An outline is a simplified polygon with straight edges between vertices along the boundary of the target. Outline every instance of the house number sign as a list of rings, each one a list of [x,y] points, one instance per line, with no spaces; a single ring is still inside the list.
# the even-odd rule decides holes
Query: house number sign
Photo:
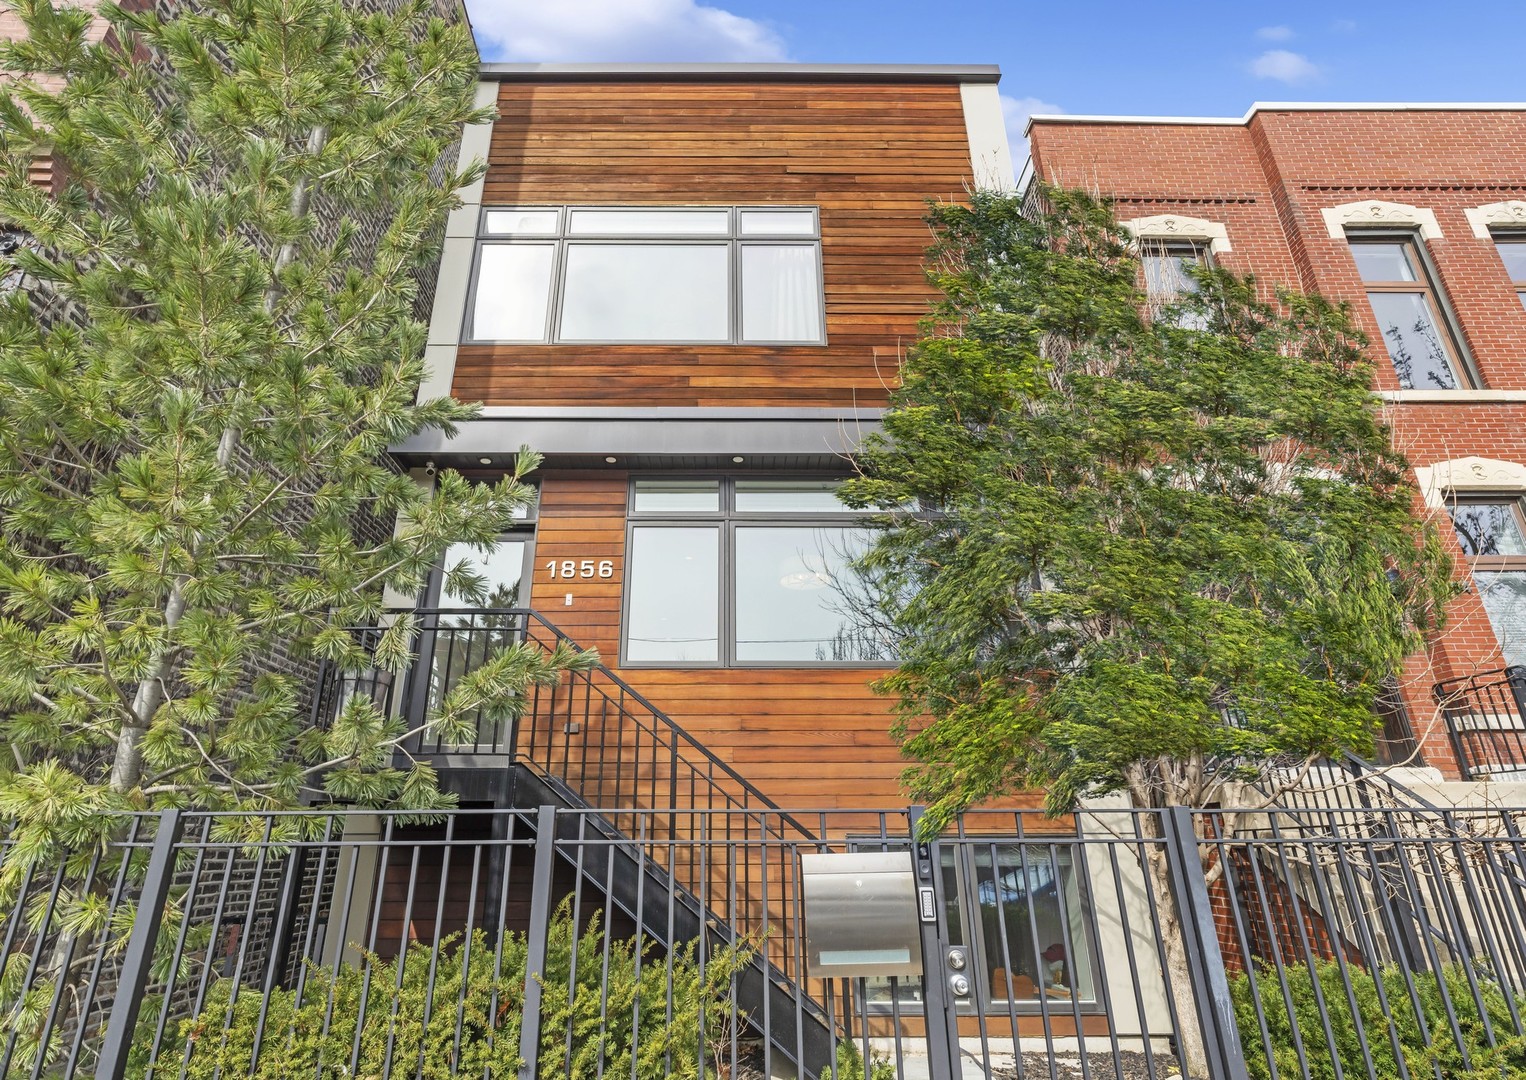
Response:
[[[613,577],[613,561],[608,559],[596,561],[586,559],[581,561],[569,560],[558,561],[552,560],[546,563],[546,569],[551,579],[570,579],[575,578],[590,579],[595,578],[608,579]]]

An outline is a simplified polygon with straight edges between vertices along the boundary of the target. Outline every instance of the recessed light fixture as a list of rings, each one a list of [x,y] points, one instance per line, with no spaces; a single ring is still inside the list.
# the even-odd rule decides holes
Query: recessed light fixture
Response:
[[[612,464],[616,463],[617,459],[615,456],[606,456],[604,460],[607,463]]]
[[[479,463],[483,465],[491,465],[494,460],[490,457],[479,457]]]
[[[743,463],[745,459],[743,456],[734,456],[732,459],[733,463]]]

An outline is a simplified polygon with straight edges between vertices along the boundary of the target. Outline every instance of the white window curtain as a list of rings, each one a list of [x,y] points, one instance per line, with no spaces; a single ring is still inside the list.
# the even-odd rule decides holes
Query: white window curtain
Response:
[[[748,341],[816,341],[820,339],[820,296],[815,245],[765,245],[749,244],[742,247],[742,339]]]

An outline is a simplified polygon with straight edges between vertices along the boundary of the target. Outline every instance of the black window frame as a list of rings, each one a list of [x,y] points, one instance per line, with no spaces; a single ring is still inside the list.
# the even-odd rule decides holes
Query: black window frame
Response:
[[[842,474],[759,472],[753,473],[690,472],[634,473],[628,478],[624,570],[621,591],[619,662],[622,668],[665,669],[847,669],[884,670],[896,667],[897,660],[742,660],[736,658],[736,531],[742,527],[874,529],[871,511],[737,511],[736,506],[736,482],[756,480],[805,483],[846,480]],[[717,586],[718,612],[718,657],[715,661],[631,660],[629,654],[631,591],[637,568],[633,565],[634,535],[637,528],[689,528],[711,526],[718,532]],[[714,511],[637,511],[636,488],[640,481],[718,481],[720,507]]]
[[[682,204],[646,205],[566,204],[492,204],[481,207],[474,243],[461,334],[462,344],[546,346],[623,346],[821,348],[828,345],[821,218],[819,205],[777,204]],[[728,249],[727,338],[670,340],[641,338],[562,338],[560,326],[565,296],[568,247],[578,245],[611,245],[629,246],[675,245],[722,246]],[[744,337],[742,262],[745,247],[811,246],[815,254],[818,338],[787,340]],[[484,248],[499,245],[551,246],[553,251],[546,320],[539,338],[477,337],[474,324]],[[682,213],[724,211],[729,215],[726,234],[676,233],[611,234],[572,232],[571,216],[574,211],[608,212],[637,211]],[[812,235],[765,234],[751,235],[742,232],[742,214],[750,212],[798,212],[812,215]],[[509,234],[488,232],[489,214],[510,211],[556,213],[556,231],[546,234]]]
[[[1074,882],[1087,948],[1086,966],[1093,993],[1088,999],[1037,998],[1008,998],[999,995],[991,977],[995,969],[986,936],[968,926],[972,909],[979,909],[980,870],[975,853],[1009,847],[1056,849],[1073,842],[1063,834],[1026,837],[1019,834],[967,833],[942,848],[941,855],[952,860],[939,866],[937,892],[942,904],[941,921],[946,921],[951,903],[960,920],[959,941],[953,941],[952,927],[940,927],[947,944],[968,950],[972,993],[956,1000],[956,1012],[962,1016],[1100,1015],[1107,1012],[1102,974],[1098,961],[1100,947],[1094,897],[1082,843],[1078,841],[1064,850]],[[866,1016],[924,1015],[926,999],[868,1000],[866,979],[854,979],[855,998]],[[909,851],[908,842],[871,835],[849,835],[848,851]],[[902,977],[896,981],[901,984],[915,983],[938,974],[926,973],[921,977]],[[950,876],[956,895],[947,896]]]

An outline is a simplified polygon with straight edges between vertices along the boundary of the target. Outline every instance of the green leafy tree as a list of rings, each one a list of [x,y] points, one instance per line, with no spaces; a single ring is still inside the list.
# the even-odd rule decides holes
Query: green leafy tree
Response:
[[[1178,305],[1150,311],[1131,244],[1106,204],[1081,192],[1046,189],[1026,205],[1013,195],[978,193],[969,206],[936,206],[931,276],[943,295],[907,360],[883,430],[859,458],[863,476],[846,487],[857,506],[920,506],[924,512],[891,514],[865,565],[884,585],[881,604],[901,637],[901,665],[878,688],[900,699],[896,733],[913,764],[904,777],[937,830],[968,806],[1022,789],[1043,789],[1051,813],[1070,812],[1082,798],[1124,792],[1137,809],[1213,806],[1249,779],[1269,783],[1324,756],[1372,748],[1375,695],[1438,620],[1451,590],[1449,565],[1430,526],[1416,517],[1403,463],[1380,420],[1362,340],[1343,309],[1314,296],[1283,295],[1267,304],[1254,282],[1213,267],[1192,270],[1195,289]],[[1152,867],[1170,966],[1183,971],[1182,939],[1163,860]]]
[[[28,285],[0,301],[0,738],[0,810],[25,856],[78,842],[118,810],[172,805],[256,809],[325,801],[431,809],[446,804],[427,765],[393,768],[404,725],[361,694],[319,727],[309,725],[301,667],[322,658],[350,668],[406,669],[414,622],[399,617],[370,657],[344,628],[381,619],[385,590],[415,595],[449,543],[490,543],[527,497],[531,454],[501,484],[479,487],[448,471],[427,491],[386,462],[387,444],[431,426],[449,430],[474,410],[447,399],[415,403],[422,372],[418,273],[435,262],[445,215],[477,172],[446,169],[463,126],[487,119],[473,104],[477,57],[467,28],[440,20],[422,0],[376,9],[334,0],[212,0],[178,8],[173,18],[103,6],[110,33],[92,44],[89,12],[17,0],[28,37],[0,48],[10,80],[0,101],[0,218],[31,238],[2,270],[24,274]],[[432,721],[444,738],[461,738],[477,709],[513,711],[517,691],[596,657],[506,648],[460,684]],[[28,182],[36,155],[50,154],[68,181],[54,194]],[[450,585],[458,596],[482,592],[482,579],[459,566]],[[277,652],[295,659],[297,674],[267,662]]]

